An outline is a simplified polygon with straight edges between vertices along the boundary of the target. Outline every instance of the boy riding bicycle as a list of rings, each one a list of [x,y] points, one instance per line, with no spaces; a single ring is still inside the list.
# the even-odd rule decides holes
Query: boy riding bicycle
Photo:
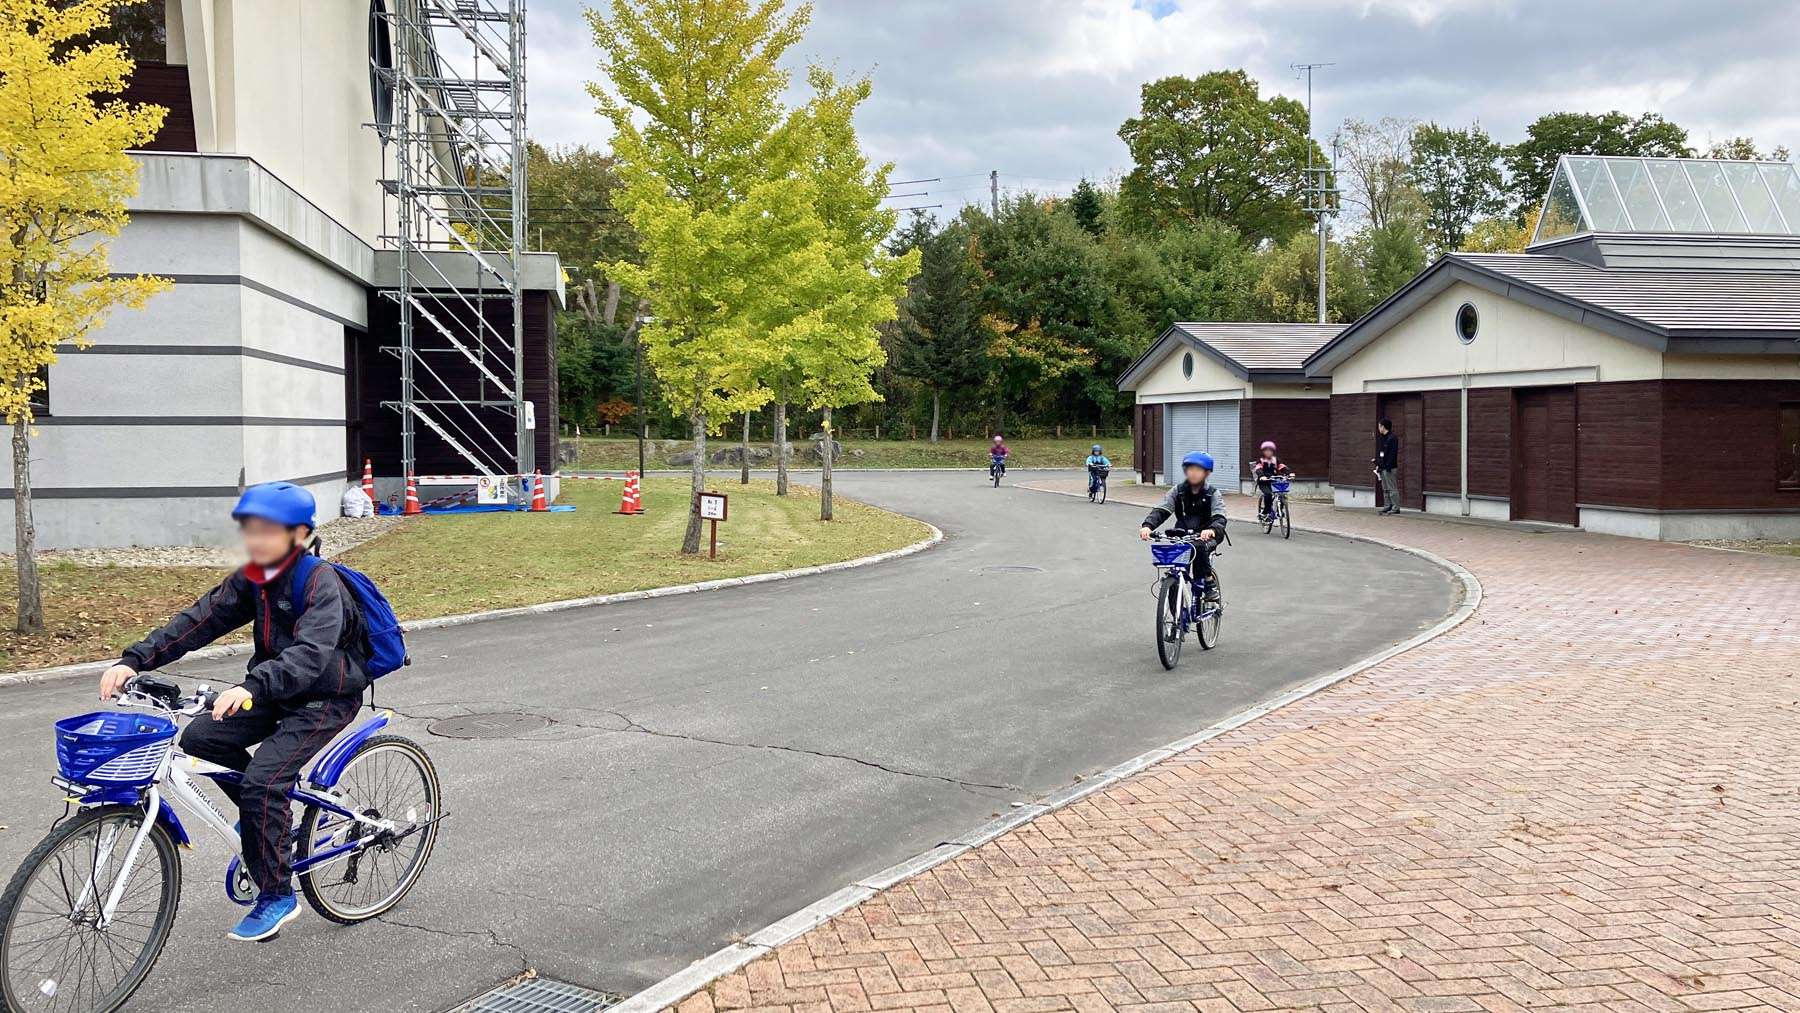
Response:
[[[228,935],[238,941],[261,941],[272,937],[299,913],[292,885],[292,818],[286,793],[296,784],[301,766],[352,721],[367,685],[368,642],[360,609],[334,567],[313,566],[298,599],[305,604],[296,616],[292,578],[298,559],[308,551],[315,523],[315,501],[309,491],[278,481],[246,489],[233,510],[249,562],[164,626],[129,648],[101,677],[100,698],[109,700],[140,672],[168,665],[247,623],[253,624],[254,649],[243,684],[220,693],[211,713],[196,717],[181,735],[181,748],[188,754],[245,772],[241,788],[221,784],[239,808],[243,857],[260,894],[251,910]]]
[[[1084,462],[1089,478],[1089,484],[1088,491],[1091,497],[1097,490],[1112,466],[1110,461],[1104,453],[1101,444],[1093,444],[1089,455]]]
[[[1174,528],[1198,535],[1193,565],[1193,577],[1204,589],[1205,600],[1216,602],[1220,599],[1219,583],[1212,573],[1211,555],[1225,535],[1227,522],[1223,497],[1218,490],[1208,485],[1207,481],[1214,468],[1214,459],[1205,452],[1191,452],[1182,459],[1184,481],[1171,488],[1159,506],[1152,509],[1141,524],[1139,538],[1148,542],[1158,527],[1172,516],[1175,520]]]
[[[1006,462],[1011,450],[1006,446],[1003,435],[994,435],[992,444],[989,449],[991,461],[990,466],[990,472],[997,472],[1003,475],[1005,471]]]
[[[1265,441],[1261,444],[1259,459],[1253,464],[1253,473],[1260,493],[1259,518],[1267,519],[1274,509],[1273,483],[1277,477],[1291,475],[1290,469],[1278,459],[1276,454],[1277,448],[1273,441]]]

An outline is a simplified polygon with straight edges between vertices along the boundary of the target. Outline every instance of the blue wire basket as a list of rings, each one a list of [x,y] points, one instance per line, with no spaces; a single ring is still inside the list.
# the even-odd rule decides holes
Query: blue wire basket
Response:
[[[63,719],[54,724],[58,764],[63,778],[78,784],[101,786],[131,786],[151,783],[164,759],[171,751],[178,727],[174,721],[164,716],[103,711]]]
[[[1194,552],[1194,545],[1186,543],[1151,543],[1151,549],[1154,565],[1161,567],[1184,566],[1191,562]]]
[[[1272,482],[1272,492],[1283,494],[1288,493],[1291,487],[1291,478],[1283,477],[1277,477]]]

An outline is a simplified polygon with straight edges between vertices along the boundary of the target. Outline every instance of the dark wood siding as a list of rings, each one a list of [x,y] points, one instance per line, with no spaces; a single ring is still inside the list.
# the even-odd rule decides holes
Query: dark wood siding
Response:
[[[1663,422],[1662,381],[1581,384],[1576,387],[1578,442],[1578,498],[1581,503],[1653,509],[1663,508]]]
[[[1510,513],[1516,519],[1577,524],[1576,465],[1578,448],[1576,418],[1576,396],[1573,387],[1520,389],[1515,392],[1515,480]]]
[[[1509,497],[1511,492],[1512,392],[1510,388],[1484,388],[1469,390],[1469,492],[1475,496]]]
[[[1258,458],[1262,441],[1271,440],[1277,444],[1279,457],[1302,479],[1324,479],[1330,475],[1331,449],[1331,403],[1329,398],[1292,399],[1276,398],[1252,398],[1241,401],[1240,432],[1242,460],[1247,462]]]
[[[1163,457],[1163,434],[1162,415],[1163,409],[1161,405],[1138,405],[1136,415],[1136,427],[1134,431],[1134,467],[1138,471],[1141,483],[1150,484],[1154,482],[1156,472],[1160,470]]]
[[[381,349],[399,344],[398,308],[392,300],[370,293],[370,333],[359,344],[363,454],[374,459],[377,474],[395,475],[401,467],[401,429],[399,413],[381,403],[397,401],[400,394],[399,358]],[[558,423],[555,366],[555,317],[552,297],[546,292],[528,292],[525,301],[525,395],[534,404],[537,423],[534,443],[539,466],[546,472],[555,472]],[[421,355],[461,398],[477,397],[485,381],[474,365],[440,339],[420,341]],[[416,426],[417,471],[421,474],[466,474],[472,469],[468,461],[422,424]],[[489,428],[507,442],[505,447],[491,444],[481,447],[486,456],[511,462],[511,412],[493,408],[476,410]],[[493,299],[484,312],[497,327],[510,331],[510,303]],[[450,409],[450,415],[471,438],[486,444],[487,438],[463,409]],[[463,305],[429,304],[435,316],[461,319],[469,313]],[[428,398],[444,397],[444,391],[421,369],[422,395]],[[511,371],[511,363],[497,359],[490,368],[503,377]],[[488,383],[490,399],[499,396]]]
[[[1787,457],[1780,445],[1780,405],[1800,401],[1800,381],[1736,381],[1669,380],[1661,382],[1660,398],[1663,434],[1660,473],[1664,509],[1800,509],[1800,490],[1780,488],[1779,464]]]
[[[1369,461],[1374,455],[1376,412],[1376,394],[1346,394],[1331,396],[1330,470],[1331,482],[1334,486],[1365,489],[1374,488],[1375,481]]]
[[[142,146],[142,150],[192,152],[198,151],[194,111],[187,66],[144,61],[138,63],[121,96],[124,101],[133,104],[153,104],[168,109],[158,135]]]
[[[1423,391],[1423,489],[1433,493],[1461,495],[1461,394],[1458,390]]]

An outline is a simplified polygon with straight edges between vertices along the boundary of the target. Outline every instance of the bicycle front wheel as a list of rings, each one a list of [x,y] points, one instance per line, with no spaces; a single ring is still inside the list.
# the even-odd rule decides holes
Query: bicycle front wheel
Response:
[[[1179,577],[1171,575],[1165,577],[1160,587],[1157,601],[1156,634],[1158,657],[1165,670],[1171,670],[1177,666],[1181,652],[1184,630],[1181,621],[1183,583]]]
[[[5,1010],[53,1013],[100,1013],[120,1009],[148,977],[170,934],[179,903],[180,865],[175,841],[163,825],[153,826],[128,874],[127,885],[109,923],[100,926],[101,909],[125,870],[125,858],[146,817],[141,807],[116,805],[87,809],[56,827],[25,859],[0,898],[0,996]]]
[[[1107,489],[1107,483],[1102,481],[1099,486],[1097,493],[1097,502],[1103,505],[1106,501]]]
[[[1292,529],[1291,516],[1289,512],[1286,498],[1284,496],[1280,502],[1279,510],[1280,512],[1280,521],[1283,539],[1287,539],[1291,538]]]
[[[418,881],[435,843],[442,811],[439,781],[428,755],[415,743],[401,736],[377,735],[362,744],[348,762],[334,788],[346,807],[372,819],[394,821],[393,833],[372,833],[366,825],[315,807],[308,807],[301,821],[296,861],[352,843],[362,846],[299,875],[302,893],[321,916],[346,925],[366,921],[393,909]]]

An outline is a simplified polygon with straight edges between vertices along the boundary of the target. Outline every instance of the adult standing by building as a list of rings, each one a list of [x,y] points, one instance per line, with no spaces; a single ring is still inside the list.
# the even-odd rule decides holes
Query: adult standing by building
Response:
[[[1396,474],[1399,457],[1399,440],[1393,433],[1391,419],[1382,416],[1377,423],[1377,455],[1374,462],[1378,474],[1384,501],[1380,514],[1400,514],[1400,496]]]

